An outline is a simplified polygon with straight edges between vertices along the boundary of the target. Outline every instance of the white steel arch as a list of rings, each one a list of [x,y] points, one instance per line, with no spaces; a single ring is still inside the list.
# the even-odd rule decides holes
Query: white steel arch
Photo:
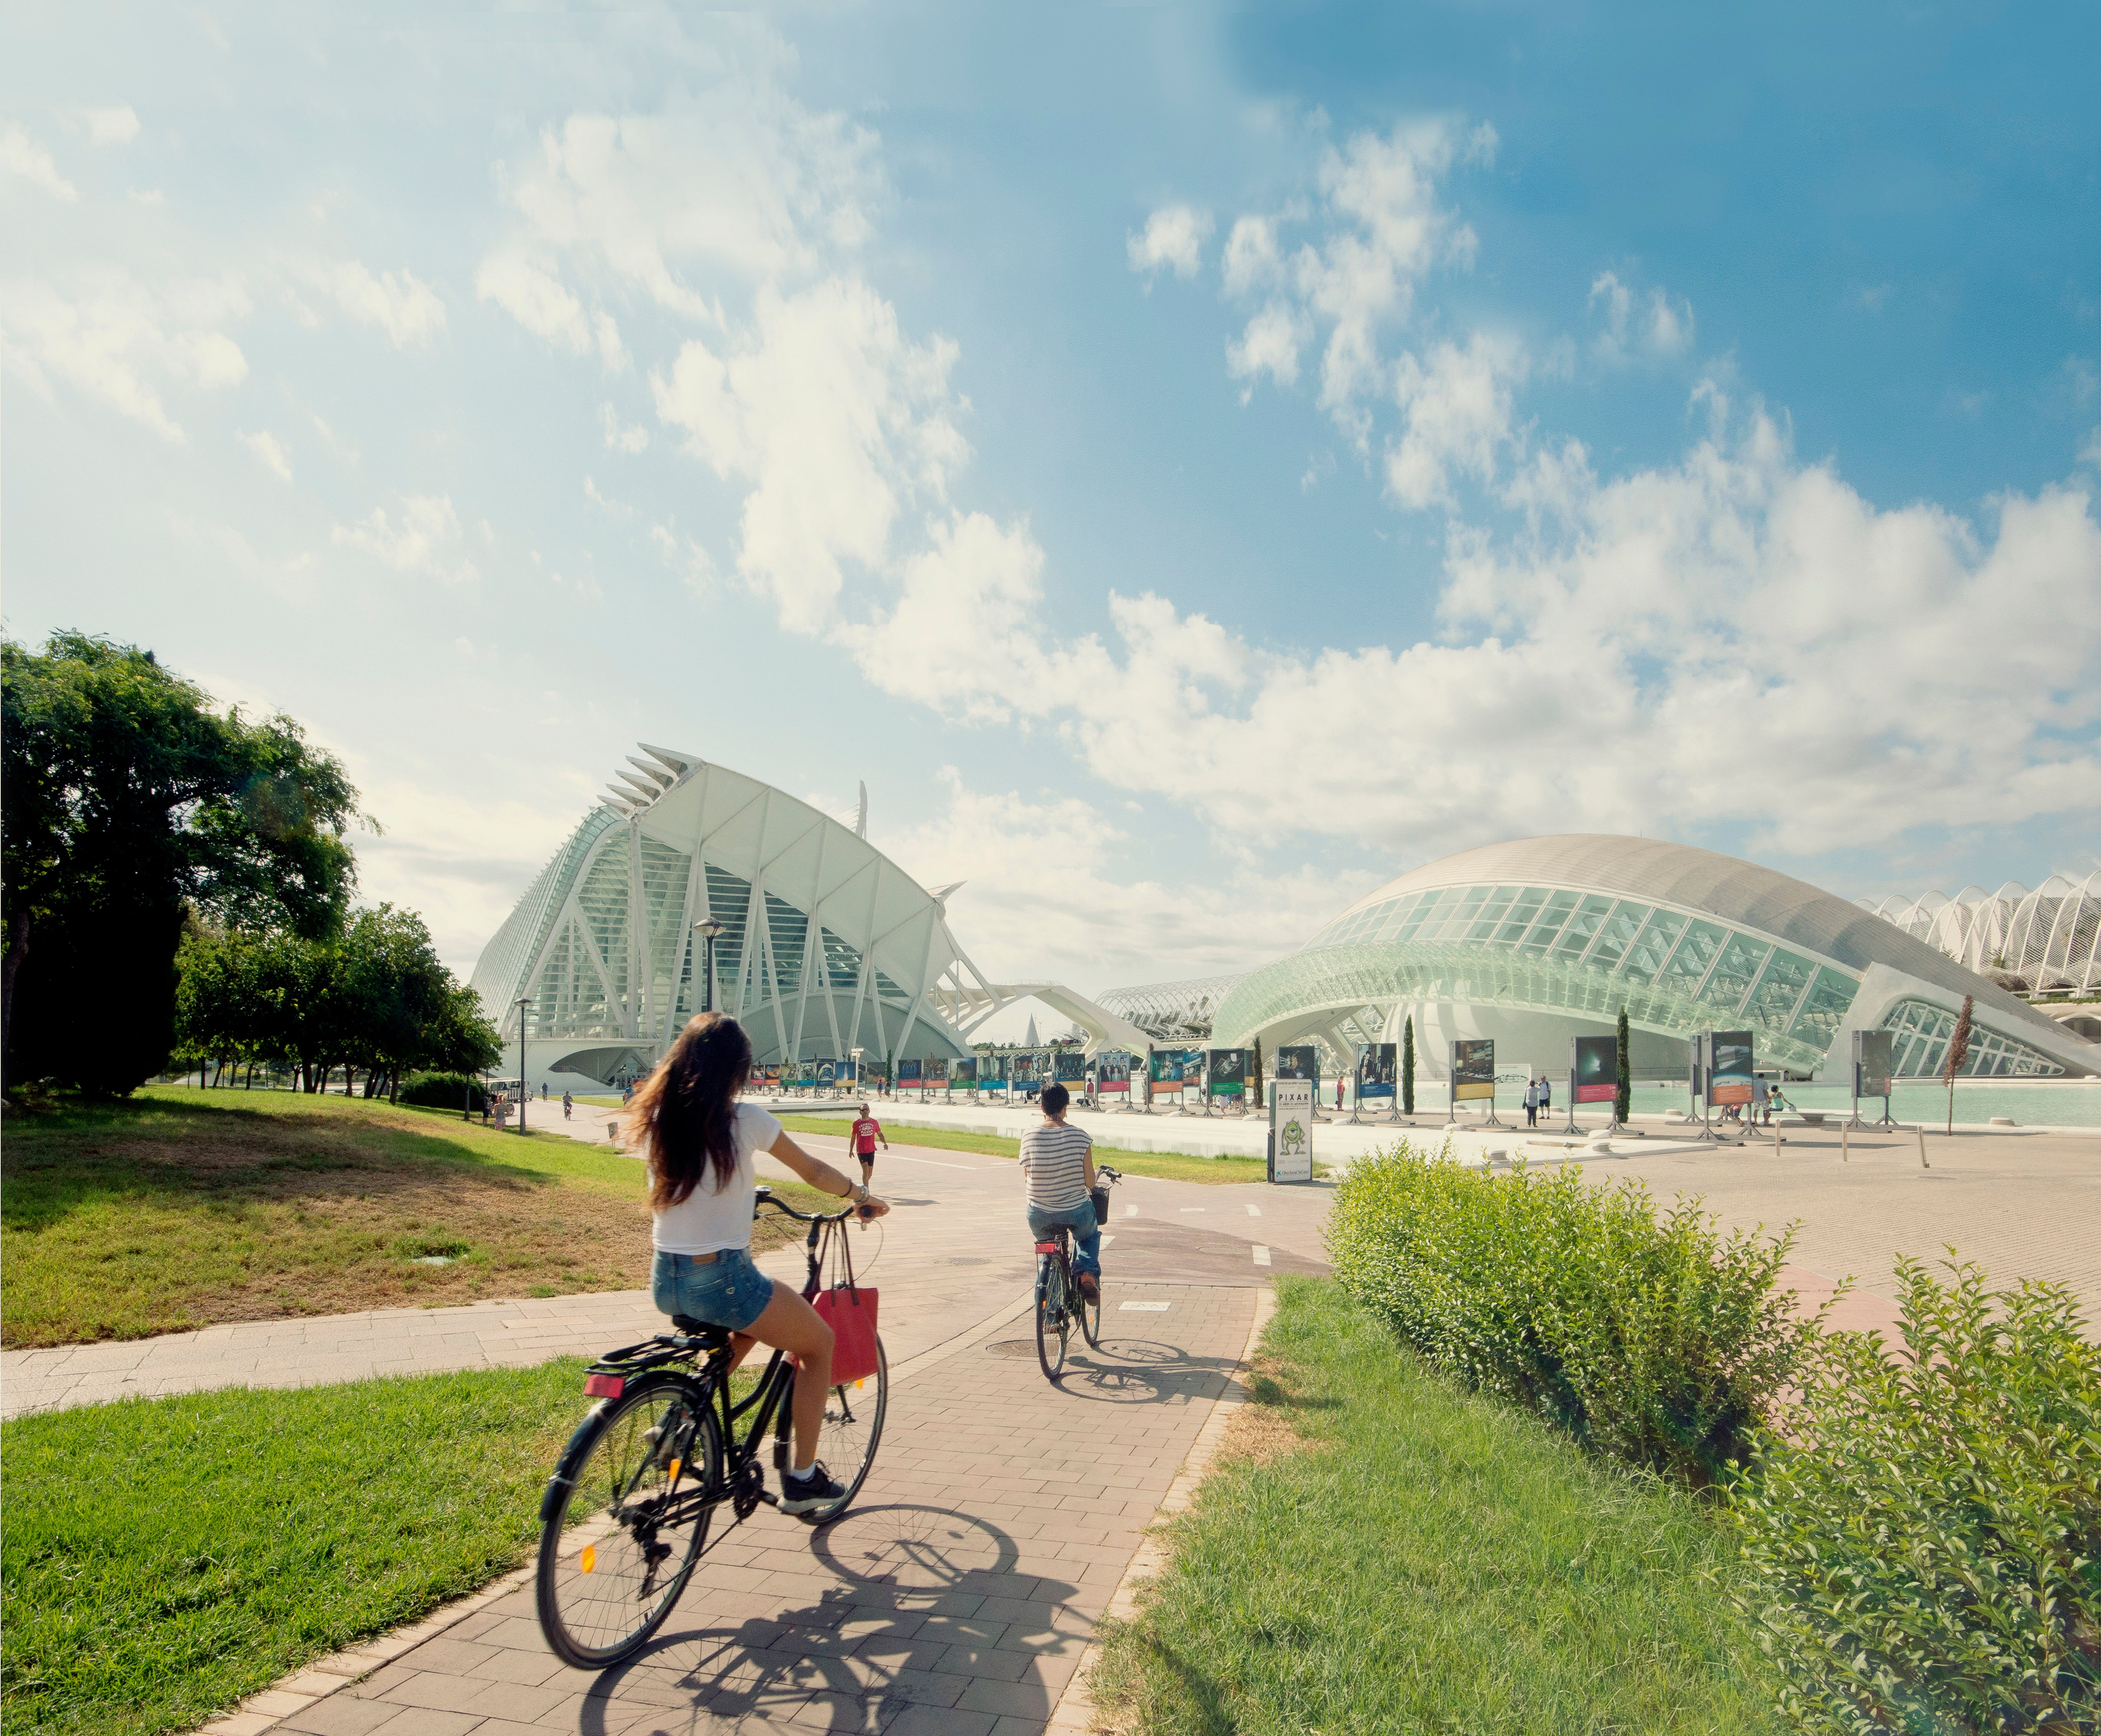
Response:
[[[715,1005],[745,1023],[761,1063],[847,1057],[858,1046],[870,1062],[968,1054],[954,1016],[966,1002],[1008,1000],[984,980],[949,932],[944,903],[860,836],[865,810],[848,826],[775,788],[692,754],[643,744],[483,951],[471,983],[513,1045],[518,1039],[521,999],[529,1074],[567,1072],[605,1079],[645,1069],[705,1001],[704,947],[692,925],[710,916],[724,925],[715,949]]]

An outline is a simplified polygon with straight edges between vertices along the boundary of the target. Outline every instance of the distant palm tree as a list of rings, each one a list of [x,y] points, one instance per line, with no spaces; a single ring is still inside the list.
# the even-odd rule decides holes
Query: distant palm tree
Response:
[[[1955,1077],[1969,1054],[1974,1001],[1973,996],[1965,996],[1942,1069],[1948,1094],[1948,1134],[1952,1137],[1953,1105],[1953,1088]]]

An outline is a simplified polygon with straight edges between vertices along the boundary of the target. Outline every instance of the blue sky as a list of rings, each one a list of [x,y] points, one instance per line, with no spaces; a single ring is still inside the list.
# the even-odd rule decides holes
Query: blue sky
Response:
[[[216,7],[161,15],[20,4],[0,27],[0,506],[7,630],[77,627],[148,643],[227,700],[288,709],[347,759],[385,833],[360,839],[365,891],[419,907],[462,968],[638,738],[700,753],[843,811],[867,780],[874,839],[930,883],[965,877],[951,919],[989,972],[1054,974],[1081,988],[1240,967],[1294,944],[1361,890],[1450,849],[1533,831],[1647,831],[1751,855],[1853,896],[2041,879],[2101,850],[2101,135],[2090,85],[2101,35],[2091,8],[1763,9],[1754,20],[1575,7],[778,10],[762,20],[668,11],[334,15]]]

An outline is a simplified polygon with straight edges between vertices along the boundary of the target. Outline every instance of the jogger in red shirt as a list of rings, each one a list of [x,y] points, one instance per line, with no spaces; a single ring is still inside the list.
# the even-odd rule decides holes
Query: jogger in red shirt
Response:
[[[883,1150],[887,1151],[888,1142],[879,1122],[870,1116],[869,1105],[864,1102],[859,1105],[859,1117],[852,1124],[851,1140],[853,1152],[861,1167],[865,1186],[871,1179],[877,1142],[881,1141]]]

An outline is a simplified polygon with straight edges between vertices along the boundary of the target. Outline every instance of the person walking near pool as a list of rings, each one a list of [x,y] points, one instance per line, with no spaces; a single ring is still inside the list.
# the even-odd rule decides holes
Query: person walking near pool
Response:
[[[1099,1298],[1101,1231],[1090,1196],[1096,1182],[1090,1133],[1064,1121],[1070,1096],[1065,1086],[1054,1082],[1043,1087],[1040,1100],[1044,1120],[1023,1134],[1018,1160],[1025,1180],[1027,1220],[1036,1241],[1042,1242],[1052,1230],[1062,1226],[1073,1230],[1077,1248],[1074,1271],[1082,1295],[1090,1304]]]
[[[883,1151],[888,1151],[888,1142],[879,1121],[871,1116],[869,1103],[864,1102],[859,1105],[859,1115],[852,1124],[851,1137],[851,1148],[861,1168],[863,1185],[871,1182],[877,1142],[880,1140]]]
[[[1524,1103],[1528,1126],[1537,1127],[1539,1102],[1539,1081],[1535,1078],[1528,1080],[1524,1097]]]

